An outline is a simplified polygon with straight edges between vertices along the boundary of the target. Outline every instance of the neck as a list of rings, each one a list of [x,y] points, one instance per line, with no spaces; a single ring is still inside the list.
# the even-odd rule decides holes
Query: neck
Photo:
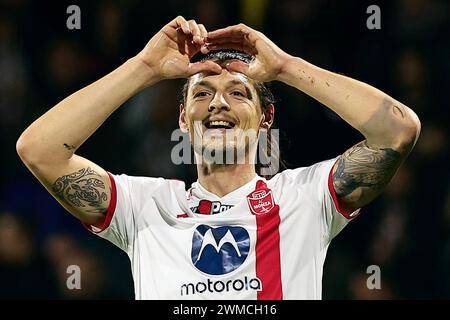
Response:
[[[200,184],[210,192],[220,197],[221,197],[235,190],[249,182],[256,176],[255,166],[252,164],[239,164],[225,165],[209,164],[203,163],[201,164],[197,164],[198,177]]]

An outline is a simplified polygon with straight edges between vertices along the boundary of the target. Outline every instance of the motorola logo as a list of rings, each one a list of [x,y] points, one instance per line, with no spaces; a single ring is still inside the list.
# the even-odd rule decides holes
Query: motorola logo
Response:
[[[232,226],[223,226],[215,228],[205,225],[199,225],[194,232],[192,242],[192,247],[191,256],[193,265],[199,270],[207,274],[214,275],[222,275],[227,274],[237,269],[242,265],[248,256],[250,245],[250,239],[248,231],[242,227]]]

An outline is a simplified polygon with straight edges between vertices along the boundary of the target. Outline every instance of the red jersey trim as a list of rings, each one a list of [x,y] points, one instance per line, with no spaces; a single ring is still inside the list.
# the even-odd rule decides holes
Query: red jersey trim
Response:
[[[112,175],[108,172],[107,172],[110,180],[111,186],[111,198],[104,220],[99,223],[92,225],[84,223],[82,223],[85,228],[87,228],[90,232],[97,233],[101,232],[108,228],[111,222],[116,208],[117,198],[117,191],[115,181]]]
[[[353,210],[345,207],[345,204],[340,201],[335,191],[332,179],[332,176],[334,165],[333,165],[330,170],[328,178],[328,188],[333,200],[335,206],[337,211],[348,220],[355,218],[358,214],[356,214],[352,216],[351,214],[358,210]]]

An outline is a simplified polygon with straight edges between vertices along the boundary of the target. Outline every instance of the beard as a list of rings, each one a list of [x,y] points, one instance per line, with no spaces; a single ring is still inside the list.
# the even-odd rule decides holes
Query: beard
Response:
[[[203,161],[208,164],[230,165],[235,164],[243,164],[248,163],[255,164],[256,152],[258,137],[256,130],[243,130],[239,128],[235,128],[231,129],[210,129],[202,130],[201,134],[197,132],[194,133],[194,138],[192,143],[198,160]]]

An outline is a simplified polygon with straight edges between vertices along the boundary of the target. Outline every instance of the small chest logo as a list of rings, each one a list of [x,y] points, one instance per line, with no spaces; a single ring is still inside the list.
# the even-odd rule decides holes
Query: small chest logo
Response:
[[[219,201],[200,200],[198,205],[197,207],[193,207],[191,208],[192,212],[200,214],[211,215],[224,212],[225,211],[233,207],[233,205],[229,205],[223,204]]]
[[[275,205],[271,190],[267,188],[267,185],[261,180],[257,182],[256,190],[251,193],[247,196],[247,199],[251,212],[256,215],[264,214],[269,212],[273,209]]]

